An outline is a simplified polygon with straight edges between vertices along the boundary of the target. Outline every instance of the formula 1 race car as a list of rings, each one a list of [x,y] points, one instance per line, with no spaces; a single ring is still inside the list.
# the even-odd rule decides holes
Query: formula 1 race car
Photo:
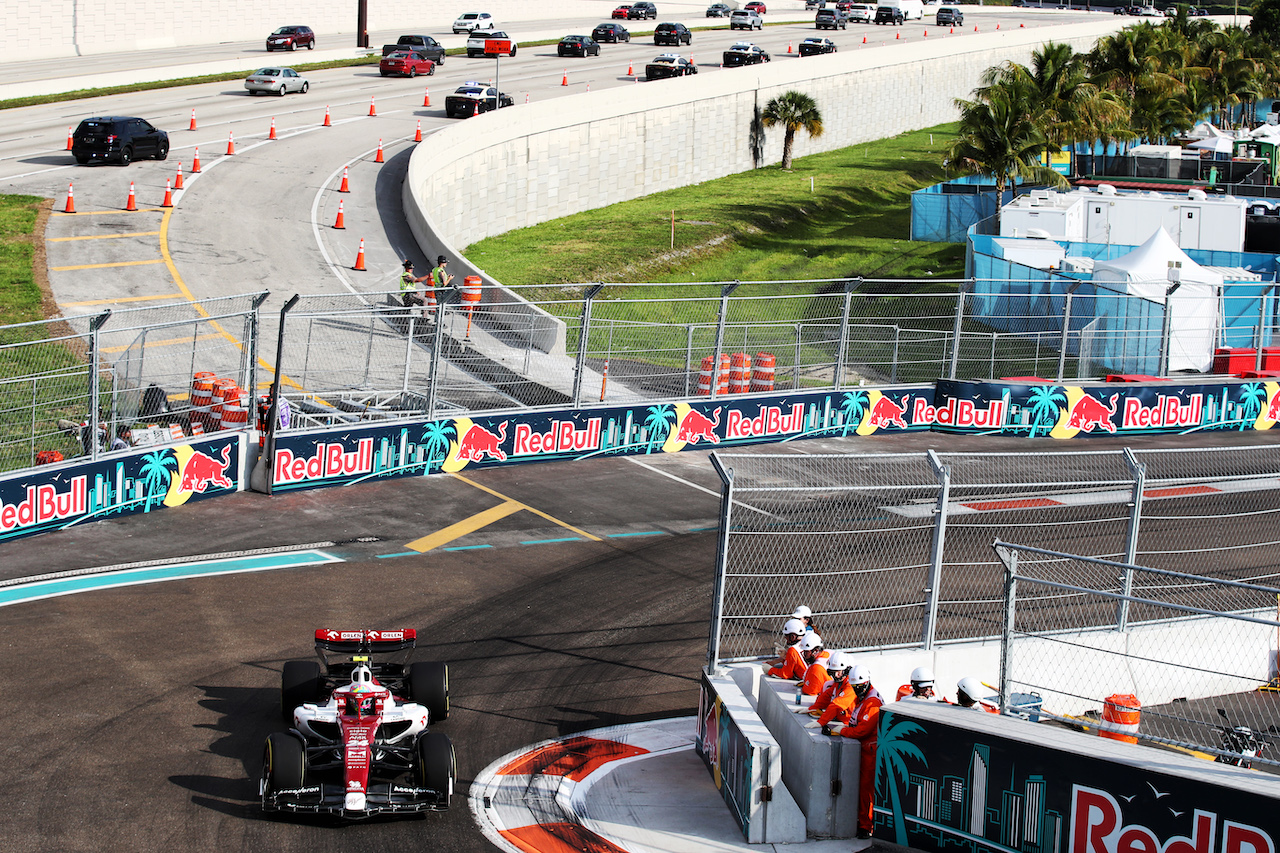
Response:
[[[407,661],[417,642],[413,629],[386,631],[343,631],[322,629],[315,632],[315,647],[320,661],[289,661],[284,664],[281,691],[281,714],[293,725],[288,732],[271,733],[265,743],[260,788],[263,810],[330,814],[346,818],[362,818],[381,813],[407,813],[448,809],[456,772],[455,754],[449,736],[427,730],[428,726],[447,719],[449,706],[447,663]]]

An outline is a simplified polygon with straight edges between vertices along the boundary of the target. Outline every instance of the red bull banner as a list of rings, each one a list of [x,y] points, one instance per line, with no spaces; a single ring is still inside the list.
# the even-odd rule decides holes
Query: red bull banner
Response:
[[[123,515],[177,507],[191,501],[242,490],[243,434],[235,433],[212,439],[112,455],[93,462],[70,462],[60,465],[29,469],[0,479],[0,541]]]
[[[698,734],[694,747],[707,767],[717,788],[744,835],[750,837],[753,806],[754,750],[751,743],[736,723],[704,671],[701,678],[698,721]]]
[[[917,422],[914,413],[933,407],[933,386],[913,386],[799,394],[717,398],[688,402],[518,413],[330,429],[277,436],[275,456],[270,467],[273,491],[347,484],[374,478],[458,472],[464,468],[609,456],[666,453],[812,438],[929,430],[931,422]]]
[[[1016,435],[1065,439],[1124,435],[1173,434],[1225,430],[1270,430],[1280,421],[1280,381],[1262,380],[1205,384],[1154,381],[1139,383],[1080,383],[972,382],[941,380],[937,383],[936,402],[919,403],[913,422],[931,422],[935,431],[980,435]]]

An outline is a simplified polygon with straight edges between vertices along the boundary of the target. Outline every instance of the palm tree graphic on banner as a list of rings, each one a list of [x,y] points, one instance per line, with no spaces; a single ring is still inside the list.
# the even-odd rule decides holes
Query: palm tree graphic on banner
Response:
[[[868,398],[865,392],[860,391],[846,392],[842,397],[840,408],[843,418],[842,435],[847,436],[857,428],[866,409]]]
[[[1241,387],[1240,394],[1241,419],[1239,429],[1242,431],[1254,424],[1262,410],[1266,395],[1265,387],[1260,383],[1250,382]]]
[[[455,437],[456,432],[451,421],[435,421],[425,424],[421,439],[426,451],[427,456],[425,473],[429,473],[433,464],[437,466],[442,463],[449,449],[451,440]]]
[[[177,464],[173,456],[167,451],[157,450],[147,454],[142,458],[139,474],[142,479],[144,512],[149,512],[153,504],[157,505],[164,500],[172,483],[172,472],[176,472]]]
[[[1035,437],[1038,431],[1047,436],[1054,428],[1067,401],[1067,397],[1062,387],[1050,385],[1042,385],[1032,388],[1028,401],[1030,414],[1029,437]]]
[[[676,420],[676,414],[673,408],[668,403],[656,406],[650,406],[647,410],[644,425],[647,435],[646,453],[653,453],[656,448],[660,448],[665,442],[672,426]]]
[[[877,776],[883,779],[883,789],[888,789],[896,834],[895,841],[901,847],[907,847],[907,837],[899,789],[906,786],[910,778],[906,763],[908,759],[916,761],[927,768],[927,761],[919,747],[906,739],[925,730],[920,724],[911,721],[896,719],[891,712],[882,712],[882,716],[887,716],[887,724],[883,726],[878,739],[877,758]]]

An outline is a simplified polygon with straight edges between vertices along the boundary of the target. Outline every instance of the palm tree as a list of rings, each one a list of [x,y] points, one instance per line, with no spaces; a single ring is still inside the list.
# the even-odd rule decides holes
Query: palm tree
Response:
[[[1160,116],[1169,117],[1169,110],[1161,110],[1157,116],[1152,114],[1150,107],[1185,96],[1187,89],[1184,70],[1187,66],[1180,44],[1171,35],[1172,31],[1162,32],[1149,23],[1141,23],[1098,40],[1087,61],[1094,82],[1103,89],[1117,93],[1130,107],[1130,127],[1137,135],[1152,141],[1164,139],[1170,135],[1168,121],[1160,121]],[[1184,115],[1185,111],[1180,109],[1174,116]]]
[[[897,844],[903,847],[907,846],[906,830],[899,793],[899,783],[905,785],[910,778],[905,759],[912,759],[927,766],[927,761],[919,747],[907,741],[907,737],[926,730],[921,726],[908,720],[897,720],[891,712],[880,712],[888,715],[888,723],[882,723],[882,733],[878,739],[877,756],[877,770],[889,791]]]
[[[1266,389],[1261,383],[1251,382],[1241,387],[1241,402],[1242,416],[1240,429],[1244,430],[1257,419],[1266,398]]]
[[[1033,388],[1028,399],[1030,406],[1030,430],[1029,437],[1035,437],[1038,428],[1042,427],[1045,434],[1051,432],[1054,427],[1067,400],[1064,390],[1060,386],[1048,385],[1041,385]]]
[[[172,481],[170,465],[176,471],[176,459],[167,451],[158,450],[147,454],[142,459],[139,473],[143,479],[144,501],[144,512],[148,512],[154,503],[158,504],[165,498]]]
[[[670,430],[670,425],[674,423],[676,417],[674,409],[668,403],[656,406],[649,406],[643,425],[647,434],[646,452],[652,453],[656,447],[661,447],[665,442]]]
[[[859,391],[847,392],[843,395],[840,407],[843,418],[842,435],[847,436],[859,425],[868,400],[866,392]]]
[[[803,128],[811,138],[820,137],[824,131],[822,117],[815,101],[808,95],[792,90],[770,100],[766,105],[761,117],[761,124],[767,128],[782,124],[785,130],[781,168],[788,171],[791,167],[793,145],[796,131]]]
[[[997,80],[977,92],[974,100],[955,99],[955,103],[961,114],[958,133],[947,151],[947,165],[951,171],[962,174],[992,175],[995,182],[998,223],[999,207],[1003,202],[1005,189],[1019,178],[1057,188],[1066,188],[1070,184],[1062,174],[1039,164],[1039,156],[1048,143],[1029,107],[1032,100],[1027,83],[1021,79]]]
[[[451,440],[454,436],[455,432],[452,422],[445,420],[430,422],[424,425],[424,429],[421,440],[425,446],[427,455],[427,471],[430,471],[432,463],[440,462],[449,448]]]

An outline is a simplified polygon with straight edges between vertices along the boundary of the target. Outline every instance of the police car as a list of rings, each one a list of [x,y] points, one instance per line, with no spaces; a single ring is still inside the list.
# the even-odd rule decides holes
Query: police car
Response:
[[[759,64],[772,61],[770,55],[760,47],[748,42],[740,42],[733,45],[723,53],[723,67],[730,67]]]
[[[446,97],[445,106],[447,116],[451,118],[458,117],[468,117],[498,108],[514,106],[514,99],[505,93],[500,93],[495,87],[487,86],[474,81],[469,81],[455,90],[453,94]]]
[[[824,54],[837,52],[837,45],[831,40],[826,38],[816,37],[810,37],[803,40],[800,44],[798,49],[800,56],[804,56]]]
[[[654,58],[645,68],[645,79],[649,81],[657,79],[682,76],[698,73],[697,66],[678,54],[664,53]]]

